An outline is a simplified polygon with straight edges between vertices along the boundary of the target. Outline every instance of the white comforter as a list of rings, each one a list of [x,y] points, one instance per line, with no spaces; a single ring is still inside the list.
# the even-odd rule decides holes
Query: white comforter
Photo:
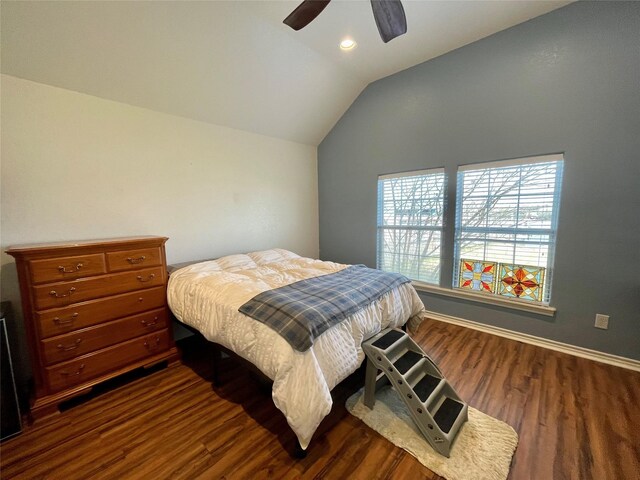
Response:
[[[411,319],[410,329],[416,328],[421,320],[420,315],[424,307],[411,283],[404,284],[388,293],[379,300],[323,333],[307,352],[298,352],[269,327],[238,312],[239,307],[261,292],[293,283],[297,281],[342,270],[346,265],[300,257],[281,248],[243,255],[233,255],[189,266],[176,271],[170,277],[168,288],[168,304],[178,320],[197,329],[209,340],[225,346],[255,365],[273,381],[272,397],[276,407],[282,411],[303,448],[307,447],[320,422],[330,411],[332,404],[330,390],[358,368],[365,357],[360,343],[385,328],[401,326]]]

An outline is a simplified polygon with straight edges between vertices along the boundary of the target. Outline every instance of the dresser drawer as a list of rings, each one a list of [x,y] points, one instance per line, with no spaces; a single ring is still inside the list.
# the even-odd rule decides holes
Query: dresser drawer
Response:
[[[107,253],[107,263],[110,271],[114,272],[127,270],[138,269],[151,266],[161,265],[162,261],[161,248],[148,248],[146,249],[142,249],[112,252]]]
[[[41,338],[47,338],[119,318],[125,315],[130,315],[165,306],[166,298],[165,288],[163,286],[80,303],[68,307],[54,309],[35,313],[35,319]]]
[[[50,365],[119,343],[160,329],[167,328],[168,318],[167,310],[163,308],[75,331],[71,333],[54,337],[41,342],[45,365]]]
[[[159,267],[135,271],[105,275],[98,277],[80,279],[72,281],[37,286],[33,287],[34,299],[37,310],[63,306],[82,301],[149,287],[164,285],[165,279],[164,269]]]
[[[50,259],[30,260],[28,263],[32,282],[37,283],[52,282],[73,279],[83,277],[107,273],[104,254],[99,254],[94,254],[78,256],[62,257]]]
[[[169,337],[167,328],[152,334],[141,337],[97,351],[67,362],[61,363],[55,366],[46,368],[46,377],[50,392],[55,392],[87,381],[125,366],[131,363],[162,352],[169,348]]]

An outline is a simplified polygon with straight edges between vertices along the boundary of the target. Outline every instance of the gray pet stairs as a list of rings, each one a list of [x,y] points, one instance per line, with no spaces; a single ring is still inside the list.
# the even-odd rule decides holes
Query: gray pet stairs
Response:
[[[399,394],[408,408],[414,421],[423,435],[435,451],[444,456],[449,457],[452,444],[461,428],[468,418],[468,405],[460,399],[437,366],[413,340],[403,331],[396,329],[386,329],[362,344],[367,359],[364,404],[371,409],[375,406],[375,392],[389,383]]]

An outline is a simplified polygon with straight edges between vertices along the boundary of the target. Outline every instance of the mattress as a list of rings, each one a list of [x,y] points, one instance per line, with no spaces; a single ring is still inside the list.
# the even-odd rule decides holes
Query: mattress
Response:
[[[275,405],[285,416],[288,423],[298,438],[301,447],[306,449],[317,427],[332,408],[331,390],[360,366],[365,357],[361,347],[362,342],[387,327],[399,327],[408,322],[411,329],[418,328],[424,307],[414,288],[408,283],[396,287],[376,301],[320,335],[309,350],[300,353],[269,327],[238,312],[239,307],[261,292],[280,287],[305,279],[340,271],[348,265],[302,257],[292,252],[280,248],[252,253],[228,256],[187,266],[171,273],[168,286],[168,304],[178,320],[198,330],[208,340],[224,346],[252,363],[273,381],[272,396]]]

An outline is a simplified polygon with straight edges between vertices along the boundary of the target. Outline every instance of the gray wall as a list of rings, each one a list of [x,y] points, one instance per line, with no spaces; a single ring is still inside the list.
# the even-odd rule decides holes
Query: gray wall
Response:
[[[453,201],[457,165],[564,151],[565,165],[551,303],[558,311],[553,318],[433,295],[422,295],[428,310],[640,360],[640,2],[578,2],[369,85],[319,146],[320,254],[323,259],[376,266],[376,191],[378,174],[444,166],[449,178],[449,201]],[[443,286],[451,286],[452,252],[449,247],[443,254]],[[593,325],[596,312],[611,315],[609,330],[596,330]],[[451,203],[445,233],[452,242],[454,211]]]

